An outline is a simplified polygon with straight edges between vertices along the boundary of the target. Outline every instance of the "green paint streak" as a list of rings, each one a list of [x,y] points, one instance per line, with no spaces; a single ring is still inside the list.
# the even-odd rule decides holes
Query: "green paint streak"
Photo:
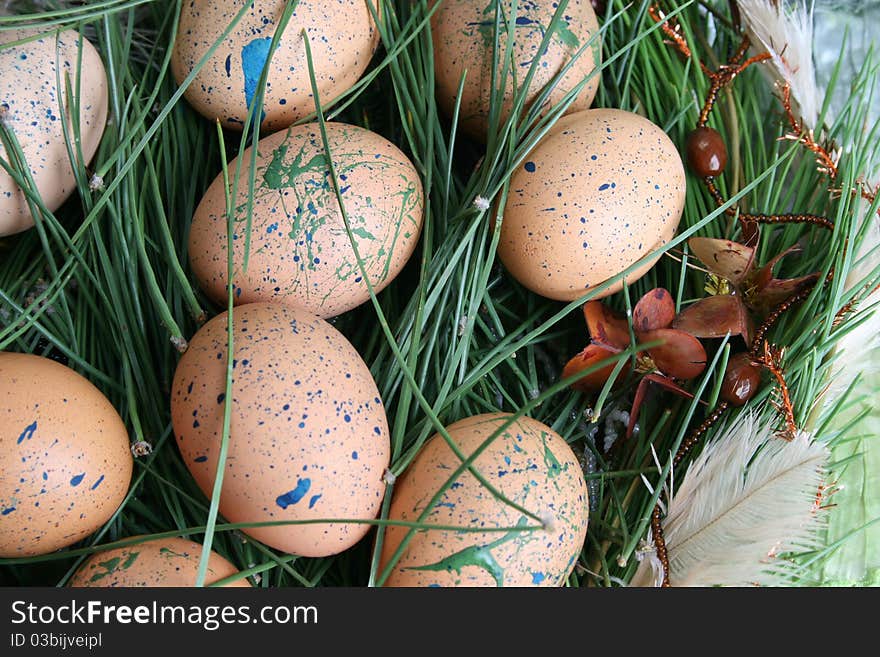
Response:
[[[336,198],[333,194],[326,154],[313,140],[288,140],[276,147],[259,172],[260,183],[254,193],[253,205],[279,209],[280,219],[290,222],[278,230],[290,240],[288,248],[297,269],[289,289],[312,295],[316,292],[310,279],[330,263],[335,261],[330,285],[322,285],[320,295],[326,300],[337,294],[339,289],[362,275],[353,257],[323,256],[324,252],[348,254],[350,250],[349,237],[338,219],[339,210]],[[363,257],[365,267],[371,278],[378,276],[375,283],[383,282],[390,274],[391,259],[401,232],[410,235],[419,222],[414,212],[419,200],[416,184],[408,180],[407,189],[397,193],[401,206],[391,215],[384,203],[378,207],[355,187],[346,191],[352,234],[358,240],[369,240],[375,244]],[[346,185],[345,179],[366,167],[375,176],[404,176],[400,171],[402,163],[387,157],[376,158],[374,152],[345,148],[347,136],[344,132],[336,140],[337,149],[331,146],[341,184]],[[386,216],[376,224],[389,227],[380,235],[369,230],[364,217],[352,211],[355,206],[366,206],[370,213],[382,213]],[[236,223],[246,221],[247,198],[236,210]]]
[[[352,228],[351,231],[352,234],[363,239],[367,239],[375,241],[377,238],[371,233],[361,226],[356,228]]]
[[[122,565],[122,568],[127,570],[129,568],[133,565],[139,556],[139,552],[130,552],[128,557]]]
[[[182,553],[178,553],[167,547],[162,547],[159,551],[161,555],[169,556],[173,556],[180,557],[185,559],[189,557],[189,555]]]
[[[472,566],[483,569],[493,577],[498,588],[503,586],[504,571],[492,554],[491,550],[518,537],[523,532],[511,531],[495,541],[485,545],[471,546],[453,554],[435,563],[421,566],[407,567],[408,570],[456,572],[456,574],[461,575],[463,568]],[[517,523],[518,527],[526,526],[528,519],[523,516]]]
[[[491,0],[482,12],[482,20],[477,24],[478,30],[486,46],[491,48],[494,44],[494,28],[495,24],[494,17],[495,2]],[[570,24],[563,18],[559,22],[554,35],[565,46],[571,49],[578,49],[581,45],[578,37],[570,28]],[[539,30],[542,40],[546,33],[546,27],[537,21],[528,23],[515,25],[513,29]],[[528,12],[530,8],[526,2],[526,7],[520,6],[520,10],[524,9]],[[502,29],[506,17],[506,13],[502,18]],[[469,32],[464,34],[470,36]]]
[[[304,153],[302,149],[290,164],[284,165],[284,159],[288,151],[288,145],[282,144],[273,153],[271,162],[267,165],[263,175],[266,188],[276,190],[294,186],[297,177],[304,173],[311,172],[324,172],[327,167],[327,161],[323,153],[315,154],[307,163],[303,164]]]
[[[580,46],[580,41],[575,33],[569,29],[569,24],[563,19],[560,23],[556,35],[564,45],[572,49],[578,49]]]
[[[544,447],[544,462],[548,478],[556,478],[563,470],[555,456],[550,449],[547,443],[547,434],[542,431],[542,440]]]
[[[90,578],[90,582],[96,582],[114,573],[118,567],[122,557],[115,557],[106,561],[100,562],[97,565],[105,569],[103,572],[97,572]]]

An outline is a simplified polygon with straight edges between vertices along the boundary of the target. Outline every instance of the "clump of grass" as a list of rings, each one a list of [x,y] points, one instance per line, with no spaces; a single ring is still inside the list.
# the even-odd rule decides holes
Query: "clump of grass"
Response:
[[[54,215],[37,206],[38,229],[0,242],[0,349],[59,355],[101,387],[123,416],[134,441],[148,441],[153,453],[137,459],[132,491],[111,522],[76,548],[44,557],[0,561],[0,581],[9,584],[64,584],[81,561],[98,548],[137,536],[187,535],[222,553],[261,586],[378,585],[385,579],[377,559],[387,521],[389,494],[378,521],[375,537],[334,558],[308,559],[279,553],[243,536],[239,526],[217,517],[217,492],[207,500],[195,485],[175,447],[170,422],[168,394],[181,343],[194,333],[203,317],[222,311],[200,294],[190,275],[185,248],[190,221],[202,193],[219,172],[229,175],[227,164],[257,134],[225,135],[186,106],[168,68],[181,0],[104,0],[98,3],[14,2],[15,16],[0,17],[0,31],[24,24],[79,29],[99,47],[108,70],[111,119],[91,168],[77,171],[78,194]],[[633,383],[603,393],[600,402],[571,391],[559,377],[563,363],[582,348],[587,338],[578,307],[606,287],[601,285],[570,304],[554,303],[528,292],[506,274],[495,256],[501,224],[491,225],[489,207],[503,207],[509,176],[574,99],[577,89],[543,118],[526,106],[521,92],[509,120],[493,114],[494,128],[485,149],[457,134],[454,121],[440,113],[432,94],[434,73],[429,0],[381,2],[381,48],[370,70],[352,91],[319,109],[312,121],[341,120],[374,129],[406,150],[420,172],[428,199],[420,248],[397,280],[371,302],[334,320],[369,365],[388,409],[392,438],[392,473],[400,475],[429,437],[462,416],[497,411],[529,415],[549,425],[583,454],[592,499],[589,536],[568,584],[610,586],[630,579],[656,498],[641,480],[660,481],[653,453],[668,473],[672,454],[703,411],[696,402],[660,396],[646,406],[639,433],[611,457],[601,447],[606,414],[626,407]],[[846,195],[831,199],[811,158],[780,137],[787,131],[776,100],[756,70],[745,71],[711,121],[737,148],[721,192],[750,208],[827,214],[837,222],[833,235],[795,226],[763,231],[761,260],[800,240],[808,245],[801,257],[783,263],[785,275],[849,271],[865,233],[855,211],[863,201]],[[648,2],[613,1],[602,20],[603,63],[596,105],[640,112],[661,126],[680,148],[694,122],[707,84],[698,67],[671,50],[647,14]],[[788,347],[787,374],[799,423],[811,419],[820,439],[842,440],[845,434],[824,432],[834,408],[816,411],[837,341],[865,315],[835,326],[834,315],[851,297],[839,274],[781,322],[770,337]],[[839,180],[851,185],[877,156],[875,132],[862,130],[868,105],[853,101],[838,116],[828,132],[844,149]],[[646,291],[659,285],[672,291],[678,308],[703,296],[704,274],[664,255],[647,275],[608,301],[625,310]],[[736,237],[735,229],[694,177],[689,179],[686,207],[677,237],[661,251],[684,250],[689,235]],[[712,16],[697,2],[683,2],[671,10],[688,34],[704,42]],[[707,401],[715,396],[726,351],[719,347],[694,392]],[[719,24],[711,50],[721,61],[737,44],[736,36]],[[494,68],[499,86],[509,84],[508,53],[495,41]],[[869,57],[852,96],[868,93],[877,69]],[[496,32],[511,28],[503,10],[497,13]],[[88,189],[93,174],[103,178],[104,189]],[[259,113],[264,78],[250,112]],[[880,271],[871,271],[864,282],[877,281]],[[769,385],[753,403],[767,400]]]

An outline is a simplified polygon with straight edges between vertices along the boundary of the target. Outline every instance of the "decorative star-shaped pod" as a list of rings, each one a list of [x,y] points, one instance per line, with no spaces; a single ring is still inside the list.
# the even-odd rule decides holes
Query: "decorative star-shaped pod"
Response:
[[[783,257],[801,251],[801,247],[796,245],[782,252],[760,268],[755,268],[756,249],[730,240],[699,237],[690,239],[688,243],[692,254],[702,262],[711,275],[707,289],[711,295],[694,303],[677,316],[671,326],[700,338],[720,338],[729,333],[733,336],[741,335],[748,346],[751,346],[754,327],[753,316],[762,316],[807,286],[815,283],[820,277],[819,272],[792,279],[779,279],[774,277],[773,270]]]

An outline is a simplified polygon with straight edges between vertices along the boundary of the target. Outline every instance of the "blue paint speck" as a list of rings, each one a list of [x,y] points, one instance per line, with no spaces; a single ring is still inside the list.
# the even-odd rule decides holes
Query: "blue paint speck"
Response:
[[[81,474],[74,476],[70,481],[70,485],[74,487],[78,486],[82,481],[85,475],[85,473],[81,473]]]
[[[346,414],[345,413],[343,420],[347,423],[351,422],[351,418],[350,415]]]
[[[268,58],[271,41],[270,37],[256,39],[250,42],[243,47],[241,52],[242,68],[244,75],[244,90],[247,107],[250,108],[258,87],[260,76]]]
[[[16,510],[16,507],[12,506],[14,507],[9,507],[4,509],[0,512],[0,516],[1,515],[5,516],[8,515]]]
[[[542,572],[532,572],[532,584],[537,585],[541,584],[546,578],[545,574]]]
[[[599,191],[604,191],[610,188],[612,186],[608,183],[604,183],[606,184],[602,184],[599,188]]]
[[[297,504],[306,495],[309,490],[311,483],[310,479],[306,478],[298,479],[296,488],[276,498],[276,504],[283,509],[286,509],[288,506]]]
[[[353,451],[351,455],[352,459],[354,460],[358,460],[358,453],[357,451]]]
[[[318,494],[314,495],[310,498],[308,508],[312,509],[317,502],[322,496],[321,494]]]
[[[225,69],[227,76],[227,77],[231,77],[231,54],[229,54],[226,59],[225,62]]]
[[[534,162],[530,161],[525,163],[524,167],[526,171],[531,173],[536,171],[536,166]]]
[[[90,488],[90,490],[94,490],[102,483],[105,478],[105,475],[101,475]]]
[[[28,425],[20,435],[17,440],[17,444],[21,444],[24,440],[32,438],[37,428],[37,421],[34,421],[32,424]]]
[[[194,462],[200,463],[205,462],[209,459],[206,455],[201,455],[203,456],[199,456],[194,459]]]

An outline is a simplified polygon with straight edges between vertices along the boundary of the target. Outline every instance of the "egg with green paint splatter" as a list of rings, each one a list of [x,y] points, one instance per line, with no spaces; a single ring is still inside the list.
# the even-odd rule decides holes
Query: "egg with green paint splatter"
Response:
[[[509,272],[525,287],[552,300],[572,301],[621,273],[671,240],[679,224],[685,201],[686,183],[683,163],[676,147],[660,127],[640,115],[617,109],[593,109],[563,117],[527,156],[511,178],[509,195],[504,209],[498,253]],[[651,257],[624,277],[629,284],[645,274],[657,259]],[[623,277],[598,292],[597,299],[623,289]]]
[[[103,526],[118,509],[128,491],[133,466],[126,427],[112,405],[96,387],[81,375],[55,361],[34,355],[2,352],[0,356],[0,558],[27,557],[49,553],[77,542]]]
[[[95,553],[85,561],[71,578],[69,586],[74,587],[192,587],[196,585],[197,577],[203,546],[187,539],[175,537],[152,539],[144,535],[142,542]],[[222,585],[233,587],[250,587],[249,582],[243,577],[235,577],[239,572],[234,565],[216,552],[210,551],[204,584],[209,585],[230,578],[236,578]]]
[[[262,139],[258,144],[254,188],[250,195],[252,149],[245,150],[234,203],[235,214],[231,239],[234,268],[234,302],[271,301],[302,308],[324,318],[338,315],[370,299],[364,273],[377,293],[386,287],[402,269],[415,249],[421,230],[424,201],[422,184],[413,164],[396,146],[373,132],[348,124],[330,123],[325,125],[336,176],[332,176],[318,124],[304,124]],[[229,239],[227,226],[225,185],[222,174],[211,184],[194,214],[189,241],[190,263],[201,286],[216,302],[225,303],[227,295]],[[234,173],[239,163],[236,159],[228,167]]]
[[[577,458],[562,437],[535,419],[502,414],[484,414],[460,420],[446,429],[464,458],[478,453],[472,464],[483,481],[470,471],[459,472],[462,461],[439,433],[428,441],[396,482],[388,519],[425,525],[411,532],[406,526],[388,526],[383,545],[380,573],[388,575],[385,586],[560,586],[572,571],[583,546],[588,524],[589,507],[586,483]]]
[[[107,77],[100,55],[92,44],[73,29],[44,34],[35,39],[36,31],[16,29],[0,32],[0,120],[19,146],[7,148],[12,143],[10,134],[0,139],[0,158],[12,164],[17,175],[26,169],[25,189],[31,188],[31,181],[43,207],[54,213],[76,189],[76,180],[71,162],[71,151],[83,177],[88,179],[84,168],[95,155],[105,127],[108,107]],[[0,237],[24,231],[35,225],[29,202],[34,202],[5,168],[0,168]],[[74,120],[73,103],[78,104],[78,117]],[[15,45],[5,45],[25,39],[31,40]]]
[[[472,137],[483,140],[487,138],[493,89],[500,85],[504,57],[509,54],[506,83],[497,105],[500,109],[500,126],[504,123],[514,107],[515,99],[531,76],[525,100],[527,110],[536,102],[541,102],[540,113],[545,114],[569,94],[575,97],[566,112],[588,109],[593,100],[600,82],[601,42],[597,18],[589,0],[570,0],[563,11],[554,0],[519,0],[512,15],[513,0],[444,0],[431,19],[438,102],[451,117],[459,102],[459,89],[461,84],[459,119],[461,127]],[[496,76],[493,82],[493,63],[495,58],[496,26],[498,62]],[[500,4],[502,15],[496,17],[496,4]],[[546,88],[550,92],[538,99]]]
[[[253,302],[233,309],[233,385],[230,429],[219,510],[227,520],[238,523],[307,522],[314,524],[293,524],[245,528],[241,530],[273,548],[304,556],[327,556],[345,550],[359,541],[371,527],[365,522],[376,518],[384,492],[383,475],[390,458],[389,432],[383,403],[369,369],[351,344],[330,324],[306,311],[275,304]],[[171,397],[172,423],[182,458],[204,494],[211,497],[222,445],[227,373],[227,313],[222,313],[205,324],[192,339],[175,372]],[[359,520],[363,522],[315,522],[329,519]]]
[[[242,129],[259,90],[259,83],[268,59],[269,65],[262,110],[262,130],[273,131],[286,127],[314,112],[315,108],[303,33],[308,36],[320,102],[325,106],[351,88],[365,71],[378,45],[379,37],[371,11],[379,8],[376,0],[299,0],[269,59],[272,39],[287,4],[286,0],[189,0],[183,4],[171,61],[172,71],[179,85],[186,84],[185,97],[196,110],[211,120],[219,120],[224,127]]]

